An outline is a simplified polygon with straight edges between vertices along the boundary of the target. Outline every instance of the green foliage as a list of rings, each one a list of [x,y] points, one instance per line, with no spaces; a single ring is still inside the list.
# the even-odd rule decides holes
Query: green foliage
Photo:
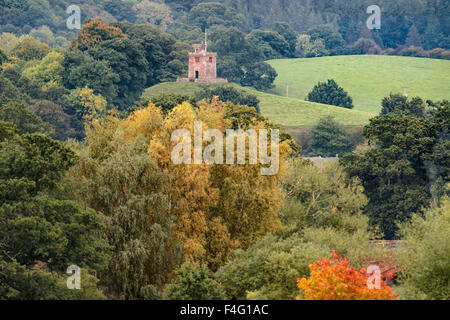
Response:
[[[63,79],[64,84],[67,89],[73,89],[87,87],[93,89],[96,94],[101,93],[111,104],[117,96],[118,87],[117,84],[120,80],[118,74],[113,71],[107,61],[97,61],[87,53],[77,50],[75,51],[68,51],[64,58],[63,64],[64,68]]]
[[[290,57],[294,57],[296,48],[297,39],[299,35],[298,34],[288,23],[284,22],[275,22],[273,26],[273,30],[279,33],[287,42],[289,46],[288,56]]]
[[[246,22],[243,16],[239,14],[232,8],[224,5],[218,2],[209,2],[205,3],[201,3],[194,7],[190,10],[187,17],[187,21],[192,25],[199,27],[203,31],[208,28],[214,25],[233,26],[240,28],[244,27]]]
[[[166,114],[178,105],[186,101],[190,103],[191,105],[195,106],[196,104],[196,99],[192,97],[187,95],[183,95],[165,94],[164,93],[157,96],[155,96],[151,98],[151,102],[155,104],[156,106],[161,108],[162,112]]]
[[[96,61],[105,61],[119,81],[114,82],[117,87],[117,96],[111,101],[114,106],[118,106],[122,110],[131,105],[139,99],[147,83],[147,72],[149,67],[144,52],[144,48],[136,41],[126,38],[119,38],[111,40],[104,41],[86,52]]]
[[[210,51],[217,52],[220,57],[217,67],[219,76],[229,79],[229,81],[239,83],[244,86],[252,86],[259,90],[265,90],[273,87],[273,82],[277,75],[274,69],[269,65],[262,61],[264,57],[261,51],[251,42],[247,38],[244,33],[235,27],[230,27],[216,26],[211,29],[209,39],[211,40]]]
[[[200,91],[196,93],[196,100],[208,99],[212,99],[214,96],[218,96],[221,101],[227,102],[231,102],[235,105],[244,105],[254,107],[257,112],[260,113],[259,108],[259,99],[254,95],[246,92],[242,90],[239,90],[231,86],[220,86],[212,88],[205,87]]]
[[[388,114],[384,116],[378,116],[370,120],[370,124],[363,129],[363,133],[373,147],[360,155],[353,154],[345,156],[343,161],[352,176],[357,176],[362,180],[366,194],[370,200],[365,210],[373,225],[378,225],[384,233],[386,239],[393,239],[396,235],[397,223],[409,220],[412,214],[422,212],[423,208],[429,205],[430,199],[429,191],[427,187],[430,179],[425,168],[425,163],[432,160],[433,149],[436,142],[436,133],[431,123],[426,120],[407,116],[392,114]]]
[[[309,35],[302,34],[298,38],[296,45],[296,54],[301,57],[309,58],[312,57],[318,57],[325,56],[329,55],[329,51],[326,49],[322,39],[317,39],[312,42]]]
[[[172,242],[174,218],[168,213],[168,201],[165,190],[169,187],[170,182],[169,177],[158,169],[154,161],[150,159],[147,153],[148,144],[142,136],[128,142],[121,137],[94,135],[94,131],[88,131],[87,146],[79,149],[80,163],[72,169],[64,185],[68,196],[84,206],[91,207],[107,216],[107,227],[105,233],[112,250],[108,271],[101,280],[107,285],[109,295],[123,299],[154,299],[159,297],[161,286],[167,282],[170,274],[178,265],[181,256],[178,244]],[[106,132],[116,126],[105,119],[101,126]],[[103,141],[103,138],[112,140]]]
[[[441,207],[435,207],[427,211],[423,217],[419,215],[414,215],[411,221],[401,225],[400,230],[402,237],[405,241],[405,248],[399,252],[399,261],[402,269],[400,275],[400,298],[407,299],[448,300],[450,297],[450,258],[448,254],[450,247],[450,239],[447,234],[450,228],[450,203],[449,198],[443,199]]]
[[[5,96],[10,96],[7,100],[3,100],[4,102],[13,101],[22,101],[29,102],[33,99],[40,99],[46,94],[40,84],[24,75],[22,71],[20,66],[16,65],[8,65],[3,68],[0,74],[0,83],[2,76],[5,77],[13,84],[13,87],[8,85],[8,89],[5,88]],[[19,89],[19,94],[15,92]],[[16,96],[16,99],[12,98],[12,97]]]
[[[227,299],[241,299],[250,298],[255,295],[262,299],[294,299],[298,292],[295,281],[296,277],[307,276],[309,273],[308,264],[312,263],[316,258],[327,255],[326,249],[309,243],[303,243],[299,236],[293,236],[283,240],[273,235],[269,235],[251,246],[246,250],[238,250],[234,252],[234,256],[227,264],[217,271],[216,276],[218,280],[222,285],[225,291]]]
[[[164,292],[163,298],[170,300],[220,300],[224,298],[224,292],[219,283],[210,275],[210,271],[205,267],[194,265],[184,264],[176,272],[177,278],[176,282],[166,285]]]
[[[48,46],[29,36],[20,38],[18,43],[12,50],[11,54],[21,59],[26,61],[33,60],[39,60],[48,54],[50,50]]]
[[[311,38],[311,41],[314,42],[317,40],[323,41],[326,50],[329,51],[330,55],[338,55],[346,53],[346,44],[344,40],[340,34],[332,29],[329,25],[320,25],[315,27],[308,30],[307,33]]]
[[[133,6],[133,9],[136,13],[136,23],[141,24],[149,24],[159,28],[165,31],[170,24],[174,22],[172,13],[171,8],[163,2],[159,2],[144,0]]]
[[[61,36],[55,36],[55,35],[49,27],[45,25],[43,25],[39,27],[31,30],[30,32],[30,36],[31,36],[35,39],[36,39],[53,47],[67,47],[68,45],[68,40],[65,38]]]
[[[264,62],[260,62],[258,63],[252,64],[246,67],[244,76],[240,83],[244,86],[248,86],[253,87],[258,90],[266,90],[274,87],[273,83],[275,79],[278,75],[276,71],[268,64]]]
[[[124,31],[128,38],[138,43],[142,46],[144,54],[148,64],[147,72],[147,79],[146,86],[150,86],[165,81],[172,81],[187,71],[189,46],[176,40],[173,36],[163,33],[151,26],[147,25],[135,25],[124,22],[116,25]]]
[[[29,107],[31,111],[45,122],[51,125],[54,131],[51,137],[57,140],[64,141],[70,138],[75,138],[76,134],[75,130],[72,128],[70,116],[63,112],[63,108],[59,105],[47,100],[41,100]]]
[[[8,61],[8,58],[6,54],[3,50],[0,49],[0,65],[4,64],[3,63]]]
[[[94,33],[96,38],[83,45],[84,40],[67,52],[63,62],[64,70],[64,85],[69,89],[81,88],[86,86],[94,90],[96,94],[102,94],[111,106],[117,106],[120,110],[124,110],[138,101],[145,87],[155,84],[161,81],[173,80],[185,70],[183,62],[187,60],[187,46],[180,44],[171,36],[161,33],[156,29],[147,25],[133,25],[129,23],[118,23],[114,25],[105,24],[99,20],[95,24],[89,23],[85,26],[89,34]],[[82,51],[75,48],[82,48]]]
[[[45,90],[52,86],[62,86],[62,82],[63,76],[62,74],[64,70],[62,66],[63,56],[62,54],[55,51],[52,51],[43,58],[40,63],[30,67],[24,70],[23,75],[34,81],[38,84]]]
[[[268,30],[254,30],[247,35],[247,39],[256,47],[263,52],[264,59],[273,59],[285,57],[289,56],[289,50],[290,46],[286,40],[278,33],[274,31]]]
[[[342,155],[346,153],[351,152],[354,146],[351,143],[349,134],[341,124],[335,121],[333,117],[329,116],[319,120],[319,122],[311,131],[310,149],[309,154],[313,156],[331,157],[337,155]]]
[[[96,288],[96,279],[89,275],[89,270],[100,272],[106,268],[108,246],[100,234],[105,226],[101,216],[92,210],[83,210],[72,202],[59,199],[52,194],[57,191],[62,174],[75,162],[73,151],[48,137],[38,134],[27,134],[20,136],[11,133],[9,124],[1,123],[2,132],[10,131],[0,143],[0,214],[3,222],[0,226],[0,279],[2,283],[0,290],[0,297],[4,299],[66,299],[103,298],[103,294]],[[70,292],[64,285],[64,272],[72,263],[84,268],[82,276],[85,287],[77,293]]]
[[[319,82],[312,90],[308,95],[306,99],[310,101],[332,105],[338,106],[350,109],[353,109],[352,99],[344,89],[338,86],[338,84],[332,79],[330,79],[325,82]]]
[[[18,43],[20,39],[13,34],[8,32],[4,32],[0,34],[0,47],[5,53],[9,55],[13,49]]]
[[[383,47],[396,47],[413,42],[416,46],[420,41],[425,48],[449,48],[448,29],[448,8],[445,1],[423,0],[410,0],[406,6],[396,1],[381,0],[377,3],[383,10],[383,19],[386,23],[385,27],[376,32],[368,32],[365,23],[368,16],[366,12],[368,3],[352,0],[337,0],[331,3],[326,0],[307,1],[285,0],[255,0],[251,2],[240,0],[224,0],[219,2],[178,0],[154,1],[123,1],[101,0],[94,2],[90,0],[81,0],[77,3],[82,7],[82,19],[98,17],[104,17],[111,21],[127,21],[135,23],[139,14],[139,23],[148,22],[164,26],[173,21],[166,16],[187,25],[205,27],[217,25],[236,26],[244,31],[272,28],[279,32],[273,25],[278,21],[286,21],[296,32],[303,32],[316,26],[322,27],[323,23],[331,22],[330,26],[341,33],[346,42],[350,44],[362,37],[372,37]],[[2,23],[0,32],[11,32],[17,34],[24,34],[34,30],[33,34],[41,39],[42,32],[35,33],[44,24],[55,34],[71,38],[74,33],[67,30],[65,9],[71,4],[69,0],[51,1],[25,0],[21,1],[7,0],[0,3],[0,19]]]
[[[9,103],[10,102],[23,102],[25,98],[25,97],[19,90],[8,78],[1,74],[0,75],[0,107],[5,104]]]
[[[398,94],[390,94],[390,97],[385,97],[382,101],[382,108],[380,114],[382,115],[390,113],[400,114],[408,116],[420,117],[423,118],[425,111],[425,105],[424,101],[420,98],[416,97],[408,101],[408,97]]]
[[[52,134],[53,132],[51,125],[42,121],[43,120],[32,112],[23,104],[15,102],[11,102],[0,106],[0,120],[7,122],[10,122],[16,126],[18,130],[19,134],[30,133],[35,133]]]
[[[10,263],[5,261],[0,256],[0,278],[2,282],[2,286],[0,286],[0,298],[10,300],[102,300],[107,298],[98,287],[98,280],[93,275],[89,274],[87,269],[81,269],[81,288],[78,290],[68,290],[66,282],[68,276],[49,271],[44,264],[38,263],[30,268],[27,268],[15,262]]]

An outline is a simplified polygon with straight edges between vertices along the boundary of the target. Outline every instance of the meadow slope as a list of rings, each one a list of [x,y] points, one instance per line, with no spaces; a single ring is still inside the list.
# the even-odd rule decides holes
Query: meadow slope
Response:
[[[409,57],[374,55],[356,55],[352,56],[340,56],[298,59],[284,59],[267,61],[278,71],[278,76],[275,81],[276,88],[269,91],[275,94],[285,96],[286,83],[289,83],[289,98],[304,99],[317,82],[333,79],[348,92],[353,99],[356,110],[379,113],[381,106],[381,99],[391,93],[403,93],[402,87],[408,87],[407,92],[410,97],[419,96],[425,99],[437,100],[450,99],[450,61],[434,59]]]
[[[288,98],[276,95],[262,92],[249,88],[242,87],[236,84],[229,83],[229,85],[256,95],[260,100],[260,105],[261,113],[275,123],[291,127],[309,127],[315,125],[322,116],[333,115],[341,124],[349,126],[360,125],[368,123],[368,119],[376,115],[375,113],[363,112],[364,111],[353,110],[322,104],[314,103],[292,98]],[[170,83],[162,83],[149,88],[145,90],[142,97],[147,98],[163,93],[183,94],[194,95],[196,91],[200,90],[202,85],[195,83],[172,82]],[[211,86],[217,86],[218,84]]]

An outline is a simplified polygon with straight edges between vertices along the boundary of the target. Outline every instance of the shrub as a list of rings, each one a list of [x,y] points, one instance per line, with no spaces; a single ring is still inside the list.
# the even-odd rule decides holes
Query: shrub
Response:
[[[374,40],[370,39],[363,38],[359,38],[350,48],[352,54],[380,54],[382,53],[382,49],[376,44]]]
[[[332,105],[352,109],[353,107],[352,99],[344,89],[338,86],[338,84],[332,79],[330,79],[325,82],[319,82],[312,90],[307,96],[306,100],[314,102]]]
[[[401,50],[400,50],[398,54],[401,56],[422,57],[428,57],[429,55],[427,51],[426,51],[421,47],[410,46]]]
[[[328,116],[320,119],[318,124],[311,130],[310,155],[315,156],[331,157],[337,154],[342,155],[349,152],[354,148],[350,140],[350,136],[345,129],[343,125],[334,120],[333,116]]]
[[[165,289],[163,297],[170,300],[219,300],[224,298],[224,293],[219,283],[210,276],[209,271],[206,267],[186,264],[176,271],[177,277],[178,275],[176,282],[168,284]]]

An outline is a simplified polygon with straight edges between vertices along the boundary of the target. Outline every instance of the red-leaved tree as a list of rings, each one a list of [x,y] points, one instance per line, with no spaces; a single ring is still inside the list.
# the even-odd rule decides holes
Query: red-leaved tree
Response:
[[[297,297],[297,300],[396,300],[397,296],[391,287],[387,286],[383,280],[379,279],[379,288],[371,288],[368,284],[368,279],[373,274],[367,274],[365,269],[357,270],[349,267],[349,262],[347,258],[343,259],[333,251],[332,259],[326,258],[321,258],[315,263],[309,266],[312,275],[308,278],[297,279],[298,287],[303,291],[303,295]]]

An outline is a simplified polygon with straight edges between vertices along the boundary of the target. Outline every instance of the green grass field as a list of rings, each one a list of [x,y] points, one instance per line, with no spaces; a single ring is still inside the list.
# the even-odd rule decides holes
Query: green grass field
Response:
[[[450,99],[450,61],[424,58],[374,55],[360,55],[356,56],[341,56],[299,59],[291,59],[273,60],[267,61],[278,71],[278,76],[275,81],[276,88],[270,91],[275,94],[285,96],[286,88],[286,83],[289,83],[289,98],[304,99],[317,82],[333,79],[348,92],[353,99],[356,110],[379,113],[381,106],[381,99],[391,93],[403,93],[402,87],[408,87],[407,92],[410,97],[419,96],[424,99],[438,100],[445,99]]]
[[[272,94],[262,92],[249,88],[245,88],[232,83],[228,84],[256,95],[260,100],[260,105],[261,113],[275,123],[291,127],[309,127],[315,125],[321,117],[329,115],[334,115],[337,121],[345,125],[361,125],[367,123],[369,119],[377,114],[327,105],[314,103],[292,98],[288,98]],[[171,83],[162,83],[146,89],[143,94],[143,98],[148,98],[163,93],[168,93],[194,95],[196,91],[200,90],[202,85],[195,83],[181,82],[179,83],[173,82]],[[215,84],[214,87],[223,84]]]

